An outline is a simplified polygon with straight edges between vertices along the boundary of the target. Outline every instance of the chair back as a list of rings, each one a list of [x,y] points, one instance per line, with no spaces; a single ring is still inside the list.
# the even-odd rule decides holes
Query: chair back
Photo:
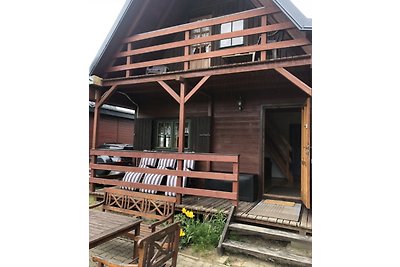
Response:
[[[179,236],[180,230],[179,221],[172,224],[138,241],[138,254],[139,258],[138,267],[163,266],[168,261],[172,258],[171,266],[176,266],[177,262],[178,253],[179,245]]]

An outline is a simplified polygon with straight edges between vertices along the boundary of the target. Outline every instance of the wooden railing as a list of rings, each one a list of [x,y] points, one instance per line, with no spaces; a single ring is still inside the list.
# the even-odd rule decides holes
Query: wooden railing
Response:
[[[165,192],[175,192],[179,199],[181,194],[217,198],[231,200],[234,206],[238,206],[239,178],[239,155],[225,155],[210,153],[185,153],[163,152],[120,151],[104,150],[96,150],[92,149],[90,152],[91,160],[90,167],[91,171],[89,181],[90,185],[98,184],[120,186],[155,190]],[[183,160],[194,160],[196,163],[201,161],[210,162],[222,162],[232,164],[232,171],[227,173],[226,172],[204,171],[197,170],[191,171],[148,168],[141,168],[133,166],[124,166],[109,164],[96,164],[96,156],[104,155],[120,157],[132,158],[133,162],[137,162],[141,158],[154,158],[163,159],[161,158],[175,159],[182,164]],[[147,173],[178,176],[177,187],[161,185],[153,185],[140,183],[124,182],[116,179],[100,178],[96,178],[94,174],[96,170],[106,170],[124,172],[132,172]],[[186,187],[181,187],[181,177],[188,177],[192,179],[211,179],[232,182],[232,192]]]
[[[117,53],[114,59],[124,59],[125,64],[121,64],[109,67],[108,72],[113,72],[126,71],[126,76],[130,76],[130,71],[142,68],[177,63],[183,63],[183,70],[189,69],[189,62],[195,60],[206,59],[243,53],[247,53],[260,51],[264,53],[269,50],[309,45],[310,41],[306,38],[278,41],[280,42],[267,43],[266,33],[294,28],[294,24],[289,21],[267,25],[266,16],[281,11],[277,8],[268,8],[262,7],[228,15],[171,27],[149,32],[137,34],[124,39],[123,43],[126,44],[126,49]],[[234,21],[247,19],[261,17],[261,25],[252,28],[220,34],[215,34],[198,38],[190,39],[190,31],[196,29],[204,27],[210,27]],[[231,38],[248,36],[255,35],[262,37],[260,42],[257,44],[245,46],[227,48],[196,54],[190,54],[190,46],[197,44],[212,42]],[[145,57],[136,59],[131,58],[134,56],[177,48],[182,50],[180,55],[167,58],[163,57],[156,59],[146,60]],[[175,34],[175,39],[171,42],[142,47],[136,42],[163,36]],[[260,60],[266,60],[265,56]]]

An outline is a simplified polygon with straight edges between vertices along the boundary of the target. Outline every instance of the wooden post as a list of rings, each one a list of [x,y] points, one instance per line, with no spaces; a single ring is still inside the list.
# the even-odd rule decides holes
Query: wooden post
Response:
[[[131,51],[132,47],[132,43],[128,43],[127,46],[127,51]],[[132,63],[131,60],[131,56],[127,56],[127,64],[131,64]],[[126,70],[126,77],[129,77],[130,75],[131,70]]]
[[[100,93],[98,89],[96,89],[95,94],[95,101],[94,116],[93,121],[92,140],[92,144],[91,148],[94,149],[96,148],[97,144],[97,135],[98,131],[97,131],[100,113],[99,115],[99,102],[101,97]],[[90,192],[94,192],[94,184],[90,183],[89,186],[89,190]],[[91,162],[94,163],[96,163],[97,159],[96,155],[91,157]],[[95,175],[94,174],[95,170],[91,169],[90,176],[92,179]]]
[[[261,44],[266,44],[267,42],[267,35],[266,33],[262,33],[261,36]],[[268,16],[264,15],[262,16],[261,17],[261,26],[266,26],[267,24],[267,17]],[[267,55],[266,51],[261,51],[261,59],[259,60],[264,61],[267,59]]]
[[[185,136],[185,98],[186,88],[187,86],[186,81],[182,81],[180,85],[180,99],[179,120],[178,141],[178,152],[182,153],[184,152]],[[177,179],[177,185],[178,187],[182,187],[182,176],[178,176]],[[183,160],[178,160],[178,170],[183,170]],[[180,194],[176,194],[177,198],[177,202],[180,204],[182,200],[182,195]]]
[[[232,182],[232,192],[236,194],[236,200],[234,200],[232,201],[234,206],[237,207],[238,207],[239,201],[239,161],[234,163],[233,164],[233,173],[237,178],[235,179],[237,180]]]
[[[185,46],[184,49],[184,56],[188,56],[189,54],[189,46]],[[185,41],[190,39],[190,31],[185,31]],[[184,70],[188,70],[189,68],[189,61],[185,61],[184,64]]]

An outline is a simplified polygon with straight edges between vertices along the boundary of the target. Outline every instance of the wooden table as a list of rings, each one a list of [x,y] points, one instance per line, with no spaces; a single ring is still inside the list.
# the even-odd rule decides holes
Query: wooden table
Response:
[[[135,230],[135,235],[140,235],[140,224],[142,220],[138,218],[126,216],[108,212],[104,212],[97,210],[89,210],[89,249],[94,247],[105,242],[125,233]]]

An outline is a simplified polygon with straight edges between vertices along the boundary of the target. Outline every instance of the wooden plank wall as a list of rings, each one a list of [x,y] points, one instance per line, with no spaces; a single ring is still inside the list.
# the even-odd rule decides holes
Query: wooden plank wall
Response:
[[[122,118],[111,116],[101,114],[99,123],[98,136],[98,144],[109,143],[124,143],[131,144],[133,143],[134,121],[129,119]],[[92,140],[93,126],[93,113],[89,113],[89,147],[91,147]]]

